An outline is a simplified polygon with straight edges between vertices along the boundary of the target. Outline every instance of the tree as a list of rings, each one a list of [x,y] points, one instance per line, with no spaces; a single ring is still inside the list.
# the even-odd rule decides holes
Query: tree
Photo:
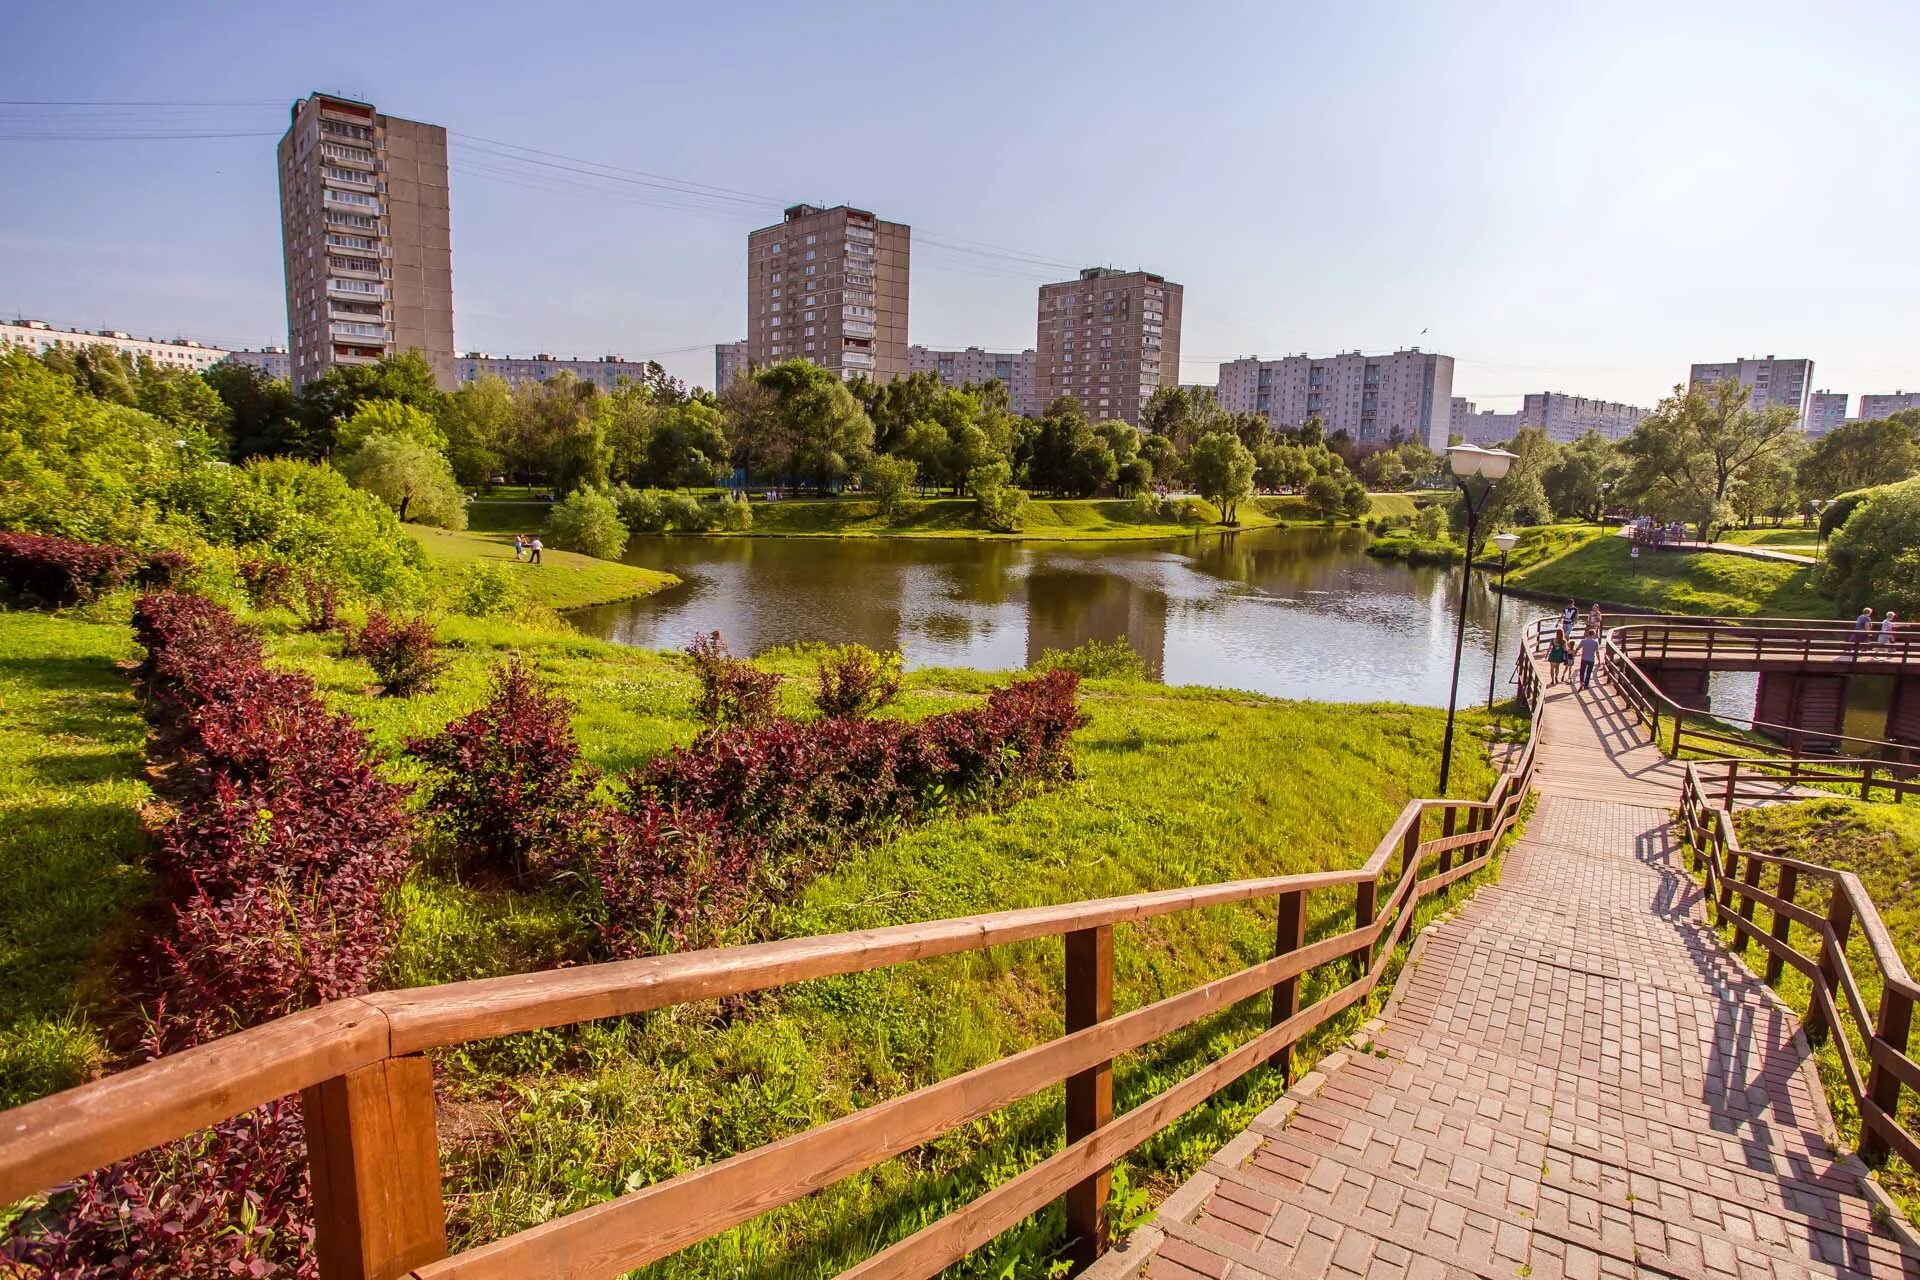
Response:
[[[1077,400],[1061,396],[1047,408],[1031,441],[1026,473],[1033,486],[1057,494],[1090,497],[1116,478],[1119,466],[1111,448],[1085,417]]]
[[[1843,614],[1855,613],[1867,603],[1882,611],[1893,609],[1911,620],[1920,609],[1920,479],[1911,479],[1867,492],[1831,540],[1823,578]]]
[[[563,491],[561,471],[567,479],[611,471],[611,456],[603,430],[589,433],[584,440],[571,438],[591,413],[598,388],[565,372],[536,384],[523,384],[514,389],[515,433],[506,452],[508,470],[519,478],[546,477],[559,493]]]
[[[484,375],[464,385],[447,397],[437,422],[446,440],[446,452],[456,477],[462,484],[478,486],[488,483],[492,476],[502,471],[515,428],[515,408],[512,390],[505,380],[495,375]]]
[[[1556,516],[1598,520],[1602,516],[1608,490],[1618,480],[1622,467],[1617,448],[1597,432],[1591,431],[1560,450],[1557,457],[1546,469],[1542,478],[1545,494]]]
[[[1202,437],[1194,445],[1186,461],[1196,491],[1219,508],[1223,524],[1237,525],[1237,504],[1252,493],[1255,468],[1254,456],[1234,433],[1219,430]]]
[[[437,417],[444,399],[430,365],[418,350],[411,350],[367,365],[334,365],[301,388],[298,399],[304,427],[303,440],[317,448],[314,458],[332,450],[336,428],[364,401],[380,399],[399,401]]]
[[[433,417],[421,409],[401,401],[389,399],[362,400],[347,417],[336,425],[334,448],[342,454],[356,450],[367,440],[375,436],[412,440],[430,450],[445,453],[448,439]]]
[[[1738,476],[1729,489],[1728,500],[1736,516],[1749,528],[1764,516],[1772,516],[1778,521],[1798,507],[1797,467],[1804,455],[1804,446],[1797,437],[1790,436],[1783,443],[1782,448],[1757,459]]]
[[[1169,438],[1155,434],[1144,434],[1139,449],[1139,457],[1151,465],[1153,482],[1171,485],[1178,477],[1182,463],[1177,449]]]
[[[134,365],[121,351],[107,344],[93,344],[72,352],[62,348],[49,349],[41,359],[47,367],[75,379],[87,394],[99,400],[126,406],[135,406],[136,383]]]
[[[830,370],[799,359],[772,365],[756,377],[775,393],[790,447],[782,462],[788,474],[810,480],[816,487],[825,488],[852,473],[865,460],[874,442],[874,425],[844,382]]]
[[[305,427],[297,412],[297,403],[287,380],[271,378],[263,369],[248,365],[222,361],[203,372],[202,380],[217,393],[228,411],[229,458],[236,462],[263,455],[318,456],[319,451],[305,435]]]
[[[1551,522],[1554,510],[1545,490],[1545,477],[1559,459],[1559,449],[1540,427],[1523,427],[1506,446],[1517,455],[1506,475],[1494,485],[1482,508],[1478,523],[1479,530],[1489,533],[1499,528],[1518,525],[1537,525]],[[1464,529],[1465,511],[1456,507],[1455,517],[1456,527]],[[1467,547],[1469,555],[1477,554],[1477,547]]]
[[[400,520],[450,529],[466,528],[465,499],[444,456],[416,439],[402,436],[373,435],[336,459],[336,465],[356,487],[370,492],[392,507]]]
[[[924,482],[937,487],[955,473],[950,470],[952,443],[947,427],[938,421],[925,419],[908,424],[895,434],[894,455],[913,463],[918,477]]]
[[[175,427],[202,432],[225,443],[232,416],[219,394],[199,373],[191,370],[162,368],[149,360],[142,360],[135,395],[138,408]]]
[[[1005,462],[997,462],[977,469],[968,476],[967,488],[975,497],[977,515],[983,525],[991,531],[1005,533],[1018,532],[1028,495],[1013,485],[1011,466]]]
[[[581,488],[570,493],[549,511],[547,526],[549,538],[556,547],[603,559],[618,559],[628,542],[628,531],[611,496],[595,489]]]
[[[917,470],[916,463],[909,459],[878,454],[868,461],[862,472],[863,486],[876,503],[883,518],[891,522],[903,512],[915,485]]]
[[[1329,524],[1333,524],[1343,509],[1345,498],[1344,485],[1331,475],[1317,475],[1307,485],[1304,492],[1304,499],[1310,511],[1317,517]]]
[[[1747,389],[1730,379],[1715,383],[1675,389],[1619,446],[1627,467],[1618,487],[1620,495],[1657,519],[1684,519],[1696,525],[1702,540],[1710,540],[1714,527],[1732,520],[1730,490],[1743,471],[1783,449],[1797,428],[1796,414],[1784,405],[1756,411],[1749,406]]]
[[[1799,486],[1805,497],[1827,499],[1850,490],[1888,484],[1911,478],[1920,468],[1920,441],[1916,441],[1916,432],[1901,421],[1887,419],[1845,423],[1815,443],[1801,460],[1797,469]]]
[[[630,484],[641,481],[648,469],[648,454],[655,428],[667,410],[646,385],[624,381],[615,390],[591,401],[590,413],[598,422],[602,437],[608,450],[610,475],[617,481]],[[715,459],[718,465],[725,466],[729,459]]]
[[[732,462],[741,470],[744,482],[751,483],[754,474],[770,474],[790,456],[793,448],[792,434],[781,412],[780,395],[756,377],[742,374],[720,392],[718,402],[733,449]]]
[[[645,482],[672,488],[710,485],[726,466],[729,452],[722,413],[714,406],[692,400],[662,412],[649,438],[646,454]]]

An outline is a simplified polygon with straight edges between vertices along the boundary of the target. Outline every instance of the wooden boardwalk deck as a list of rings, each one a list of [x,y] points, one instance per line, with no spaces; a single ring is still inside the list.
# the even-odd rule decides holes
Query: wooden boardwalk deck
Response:
[[[1590,692],[1551,689],[1542,736],[1538,808],[1495,884],[1425,935],[1370,1050],[1335,1054],[1229,1146],[1098,1272],[1166,1280],[1461,1278],[1920,1276],[1920,1264],[1875,1222],[1856,1182],[1861,1165],[1839,1151],[1798,1023],[1703,927],[1701,893],[1682,867],[1671,818],[1681,773],[1641,740],[1623,704],[1597,684]]]

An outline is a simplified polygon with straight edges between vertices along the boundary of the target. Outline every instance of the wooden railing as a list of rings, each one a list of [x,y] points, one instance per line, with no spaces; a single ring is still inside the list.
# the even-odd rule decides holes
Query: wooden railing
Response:
[[[1714,617],[1677,619],[1662,617],[1648,620],[1628,620],[1609,631],[1609,638],[1623,654],[1638,661],[1716,663],[1755,667],[1769,663],[1800,663],[1816,671],[1821,662],[1849,666],[1870,662],[1875,673],[1901,674],[1920,669],[1920,643],[1909,629],[1901,628],[1882,646],[1877,625],[1873,631],[1855,631],[1850,621],[1751,619]]]
[[[1735,950],[1743,952],[1756,942],[1767,952],[1766,981],[1777,983],[1788,964],[1807,977],[1811,995],[1803,1026],[1816,1045],[1831,1037],[1846,1086],[1861,1115],[1859,1150],[1863,1158],[1876,1163],[1892,1151],[1920,1169],[1920,1142],[1897,1119],[1902,1088],[1920,1091],[1920,1065],[1908,1053],[1914,1003],[1920,996],[1874,904],[1855,874],[1796,859],[1741,848],[1731,810],[1742,799],[1778,799],[1777,786],[1755,786],[1754,772],[1779,768],[1772,760],[1691,761],[1686,767],[1680,810],[1697,873],[1703,873],[1714,924],[1733,927]],[[1880,985],[1878,1012],[1871,1016],[1848,954],[1848,939],[1856,927],[1864,940]],[[1825,885],[1829,895],[1824,915],[1798,903],[1798,895],[1815,885]],[[1793,945],[1792,926],[1798,923],[1818,945],[1816,954],[1808,955]],[[1770,929],[1756,921],[1756,907],[1770,915]],[[1851,1035],[1842,1017],[1851,1018]]]
[[[0,1205],[296,1092],[305,1118],[321,1274],[329,1280],[486,1280],[609,1277],[665,1256],[899,1154],[1054,1084],[1067,1085],[1064,1148],[844,1274],[857,1277],[931,1276],[1055,1199],[1063,1199],[1079,1258],[1106,1248],[1105,1210],[1112,1162],[1242,1076],[1264,1065],[1286,1066],[1293,1044],[1376,989],[1420,901],[1483,868],[1517,816],[1533,774],[1536,733],[1482,801],[1410,800],[1363,866],[1347,870],[1264,878],[391,992],[334,1002],[0,1113]],[[775,988],[791,983],[1054,936],[1064,939],[1065,1035],[791,1136],[448,1257],[429,1050],[490,1038]],[[1123,1015],[1112,1015],[1113,927],[1216,905],[1273,901],[1277,937],[1272,958]],[[1270,998],[1269,1028],[1181,1082],[1120,1116],[1112,1112],[1113,1059],[1263,992]],[[1308,895],[1352,893],[1352,927],[1308,942]],[[1298,1007],[1303,976],[1323,966],[1349,964],[1354,976],[1308,1007]]]

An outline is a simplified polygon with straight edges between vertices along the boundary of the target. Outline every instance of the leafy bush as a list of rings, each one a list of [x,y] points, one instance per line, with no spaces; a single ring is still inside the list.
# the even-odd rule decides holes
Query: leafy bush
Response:
[[[193,570],[194,562],[190,554],[180,549],[164,549],[149,554],[136,572],[135,580],[138,585],[148,588],[176,588],[182,586]]]
[[[1872,605],[1882,616],[1890,608],[1911,621],[1920,611],[1920,478],[1869,490],[1830,541],[1823,579],[1843,614],[1855,613],[1864,605]]]
[[[439,734],[410,742],[408,753],[428,763],[434,775],[428,809],[470,864],[519,876],[536,867],[554,869],[571,863],[575,846],[575,825],[589,803],[594,781],[582,766],[570,722],[573,706],[567,699],[546,687],[529,667],[516,659],[495,668],[489,698],[480,708],[448,724]]]
[[[1420,508],[1413,519],[1412,530],[1417,537],[1425,541],[1436,541],[1443,537],[1447,529],[1447,510],[1438,504],[1429,504]]]
[[[711,814],[673,812],[650,800],[603,814],[592,849],[591,870],[601,903],[601,939],[604,950],[617,958],[708,946],[721,941],[727,929],[741,917],[755,883],[757,849],[753,841],[727,833]]]
[[[862,487],[872,496],[882,517],[888,520],[894,520],[905,510],[917,478],[918,466],[913,460],[880,454],[868,462],[862,473]]]
[[[723,497],[716,510],[715,525],[726,532],[744,532],[752,527],[753,517],[749,502],[742,496],[730,495]]]
[[[301,593],[300,602],[306,631],[324,633],[340,629],[339,615],[340,591],[336,584],[309,571],[300,572]]]
[[[711,517],[707,508],[691,495],[674,493],[662,494],[660,499],[663,527],[676,532],[704,532],[710,527]]]
[[[21,533],[0,533],[0,581],[14,593],[56,608],[75,604],[126,583],[140,563],[138,555],[124,547],[81,542],[63,537]]]
[[[653,489],[635,489],[623,483],[616,488],[613,495],[619,516],[630,532],[657,533],[667,528],[661,493]]]
[[[466,500],[444,453],[415,439],[391,435],[373,435],[338,456],[335,463],[356,488],[372,493],[395,510],[398,520],[459,531],[467,526]],[[425,418],[419,410],[390,401],[376,402]]]
[[[628,539],[628,531],[612,498],[598,490],[584,488],[576,490],[551,509],[547,522],[548,536],[555,547],[603,559],[617,559],[625,549]]]
[[[1108,642],[1092,638],[1070,650],[1045,649],[1035,666],[1040,669],[1072,671],[1084,679],[1103,679],[1144,680],[1148,678],[1148,670],[1144,659],[1124,636]]]
[[[857,643],[826,650],[819,659],[816,674],[815,705],[823,716],[834,718],[862,718],[888,705],[898,696],[903,660],[898,652],[878,653]]]
[[[695,707],[702,721],[710,727],[761,724],[772,718],[778,711],[778,688],[783,679],[779,674],[760,670],[747,661],[731,657],[720,634],[716,631],[695,637],[685,650],[693,662],[702,689]]]
[[[426,690],[446,663],[435,654],[435,638],[433,624],[423,615],[400,620],[377,606],[369,610],[365,625],[352,637],[351,650],[368,661],[387,696],[405,697]]]
[[[468,617],[488,617],[512,613],[524,602],[524,594],[512,573],[502,565],[478,562],[469,566],[462,577],[455,603],[457,611]]]
[[[1004,461],[974,468],[968,475],[968,487],[976,501],[976,515],[982,525],[990,531],[1004,533],[1018,532],[1027,500],[1027,494],[1012,484],[1010,468]]]
[[[239,573],[251,607],[257,611],[276,606],[291,606],[294,575],[294,566],[286,560],[270,556],[243,558],[239,565]]]

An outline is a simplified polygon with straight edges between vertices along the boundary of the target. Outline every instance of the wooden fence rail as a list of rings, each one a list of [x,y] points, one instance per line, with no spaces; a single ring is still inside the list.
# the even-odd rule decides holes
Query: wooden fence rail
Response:
[[[1537,730],[1484,800],[1411,800],[1362,866],[1348,870],[1254,879],[399,991],[337,1001],[0,1113],[0,1203],[11,1202],[294,1092],[306,1118],[319,1261],[324,1280],[455,1280],[612,1276],[667,1255],[928,1141],[1053,1084],[1067,1084],[1065,1145],[1060,1151],[846,1273],[858,1277],[930,1276],[1055,1199],[1063,1199],[1080,1258],[1096,1256],[1106,1245],[1105,1205],[1112,1162],[1252,1070],[1286,1063],[1294,1043],[1377,988],[1420,900],[1483,868],[1517,817],[1533,773],[1540,703],[1533,664],[1522,661],[1520,676]],[[749,1151],[448,1257],[428,1050],[1052,936],[1063,938],[1066,1033],[1045,1043]],[[1214,905],[1274,901],[1276,952],[1262,962],[1120,1016],[1112,1015],[1113,927]],[[1159,1095],[1120,1115],[1112,1114],[1112,1060],[1262,992],[1272,1002],[1268,1029]],[[1353,892],[1352,927],[1308,943],[1308,895]],[[1349,980],[1305,1009],[1295,1007],[1305,974],[1334,964],[1352,967]]]
[[[1892,1152],[1920,1168],[1920,1141],[1897,1120],[1901,1089],[1920,1091],[1920,1065],[1908,1053],[1914,1003],[1920,996],[1873,901],[1854,874],[1801,860],[1743,849],[1734,828],[1732,808],[1743,797],[1740,776],[1779,768],[1777,760],[1694,761],[1686,766],[1680,810],[1697,873],[1703,873],[1714,923],[1733,928],[1736,951],[1758,944],[1767,954],[1766,978],[1775,983],[1788,965],[1805,975],[1812,991],[1804,1026],[1814,1044],[1832,1040],[1845,1082],[1861,1113],[1860,1155],[1875,1164]],[[1848,955],[1847,942],[1856,927],[1865,940],[1882,989],[1877,1013],[1870,1014]],[[1829,908],[1823,915],[1798,903],[1798,895],[1812,882],[1828,886]],[[1818,953],[1809,955],[1792,946],[1792,925],[1798,924],[1818,941]],[[1755,919],[1757,907],[1771,915],[1770,929]],[[1864,1073],[1855,1041],[1866,1048]],[[1848,1034],[1843,1018],[1851,1020],[1853,1035]]]

